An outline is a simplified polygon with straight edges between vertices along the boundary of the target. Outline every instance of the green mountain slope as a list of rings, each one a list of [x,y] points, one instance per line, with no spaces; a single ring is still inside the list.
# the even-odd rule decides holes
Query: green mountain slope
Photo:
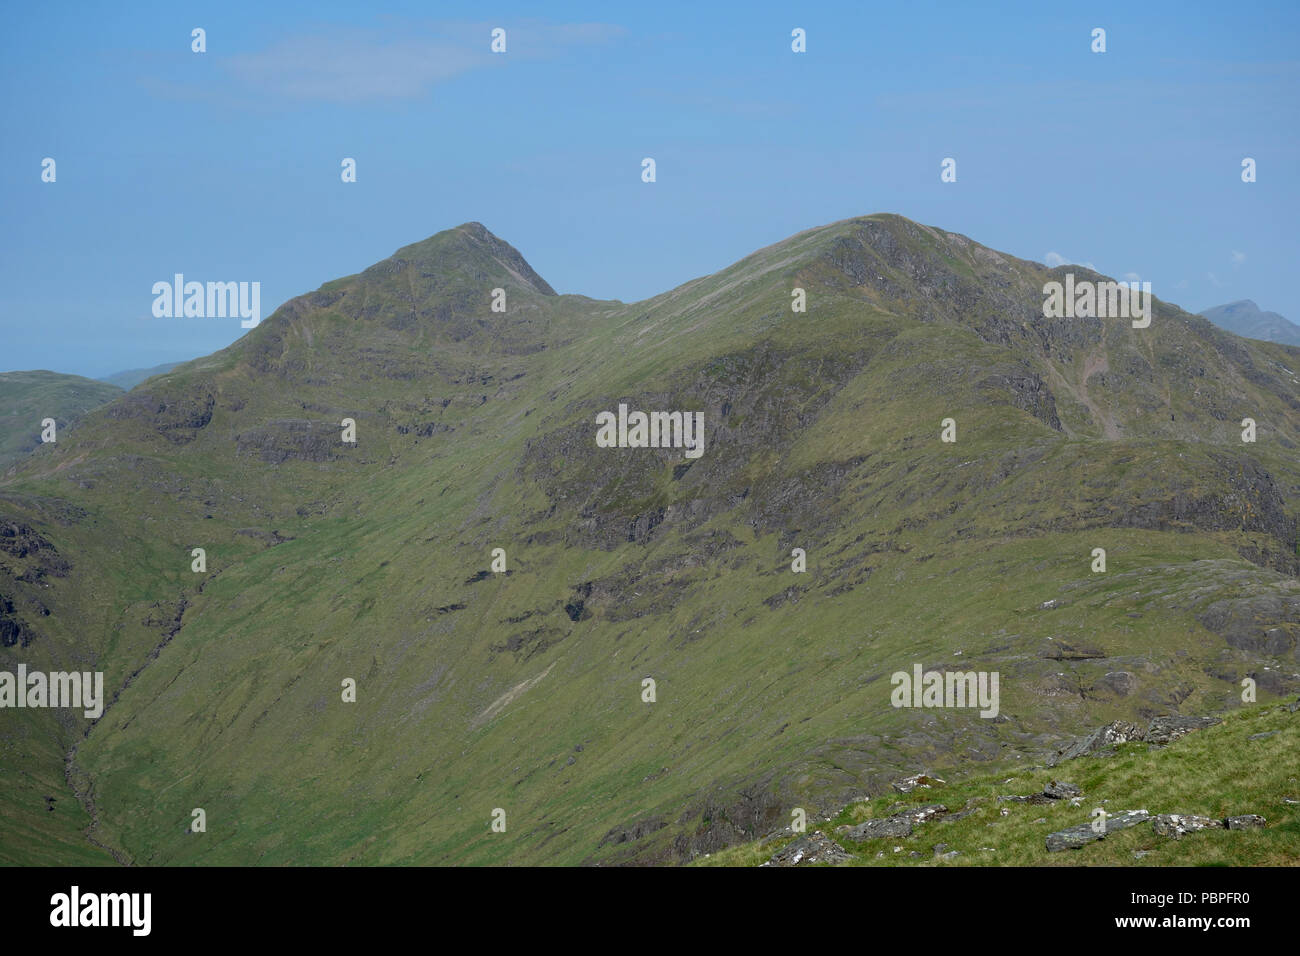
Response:
[[[109,402],[121,393],[121,389],[113,385],[73,375],[38,370],[0,373],[0,469],[6,468],[41,444],[42,421],[50,417],[56,421],[56,441],[60,431],[73,423],[89,410]]]
[[[35,858],[21,834],[42,826],[44,854],[161,864],[643,862],[687,860],[785,824],[791,805],[828,812],[920,765],[939,770],[1043,753],[1100,721],[1239,707],[1241,678],[1254,676],[1262,699],[1295,690],[1300,608],[1296,541],[1300,350],[1237,338],[1160,300],[1148,330],[1120,320],[1042,318],[1043,285],[1081,267],[1045,268],[896,216],[876,215],[809,230],[651,300],[630,304],[556,295],[515,250],[475,223],[449,230],[288,303],[232,347],[151,381],[95,413],[0,484],[0,583],[21,640],[0,648],[0,668],[94,661],[115,699],[97,724],[51,711],[0,711],[0,846],[7,861]],[[1000,672],[1000,714],[891,707],[889,674],[916,664]],[[703,413],[705,451],[596,447],[596,415],[619,407]],[[207,811],[207,833],[187,833],[194,807]],[[791,312],[793,288],[807,290],[808,312]],[[957,442],[939,440],[943,419],[956,419]],[[1244,417],[1257,422],[1257,442],[1241,442]],[[792,549],[806,550],[807,572],[791,571]],[[1093,549],[1107,550],[1106,573],[1092,572]],[[344,418],[356,421],[356,444],[341,441]],[[197,547],[207,550],[206,573],[190,570]],[[494,548],[506,551],[506,572],[492,572]],[[340,699],[347,678],[357,681],[356,703]],[[494,809],[505,810],[506,832],[490,830]]]

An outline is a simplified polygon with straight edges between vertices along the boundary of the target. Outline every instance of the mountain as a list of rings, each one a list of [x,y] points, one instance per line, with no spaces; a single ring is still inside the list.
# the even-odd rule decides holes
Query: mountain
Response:
[[[135,369],[117,372],[100,380],[114,385],[123,390],[129,390],[152,377],[167,373],[184,363],[176,362],[160,364],[148,369]]]
[[[0,471],[41,445],[42,421],[51,417],[56,423],[56,442],[61,430],[72,424],[87,411],[108,402],[122,392],[118,387],[78,376],[39,370],[0,373]]]
[[[1204,310],[1200,313],[1217,326],[1240,336],[1296,346],[1300,346],[1300,327],[1275,312],[1262,312],[1252,300],[1241,300]]]
[[[895,215],[868,215],[808,230],[655,297],[633,304],[556,294],[515,249],[475,222],[445,231],[287,303],[233,345],[119,396],[0,479],[0,669],[102,669],[108,706],[98,721],[64,709],[0,712],[0,861],[155,864],[681,863],[782,827],[797,806],[816,819],[921,768],[953,780],[1037,761],[1102,722],[1239,709],[1247,677],[1263,704],[1297,691],[1300,350],[1236,337],[1159,299],[1147,329],[1123,319],[1043,318],[1047,283],[1104,279],[1081,266],[1044,267]],[[894,706],[894,676],[917,667],[1000,674],[998,711]],[[620,408],[703,415],[696,447],[601,447],[597,420]],[[1263,832],[1285,849],[1295,810]]]

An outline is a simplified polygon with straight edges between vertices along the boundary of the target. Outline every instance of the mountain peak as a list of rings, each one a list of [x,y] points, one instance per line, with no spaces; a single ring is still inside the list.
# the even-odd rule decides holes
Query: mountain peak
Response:
[[[1278,313],[1261,310],[1253,300],[1242,299],[1203,310],[1200,314],[1215,325],[1225,330],[1244,337],[1293,345],[1300,345],[1300,328]]]
[[[513,246],[498,237],[478,221],[471,221],[435,234],[427,239],[399,249],[388,261],[399,260],[413,262],[444,270],[449,267],[475,273],[479,278],[497,272],[504,281],[507,276],[530,290],[543,295],[556,296],[556,292],[531,266]]]

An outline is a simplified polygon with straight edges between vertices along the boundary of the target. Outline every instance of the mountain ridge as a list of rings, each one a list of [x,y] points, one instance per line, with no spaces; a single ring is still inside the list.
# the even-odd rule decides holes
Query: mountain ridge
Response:
[[[0,648],[4,661],[96,660],[116,697],[97,725],[23,711],[26,777],[0,776],[6,835],[28,825],[48,834],[52,853],[85,853],[81,831],[138,863],[680,862],[769,831],[794,806],[832,810],[915,769],[998,765],[1042,752],[1104,720],[1232,709],[1247,675],[1269,696],[1294,691],[1300,604],[1296,546],[1300,354],[1284,346],[1238,339],[1157,298],[1149,330],[1111,319],[1043,319],[1043,284],[1082,267],[1049,268],[889,214],[812,228],[636,304],[559,294],[469,222],[285,303],[234,345],[147,382],[87,417],[0,482],[0,521],[25,543],[0,555],[0,589],[28,643]],[[891,707],[888,674],[949,663],[1003,673],[1000,718]],[[707,450],[694,461],[675,448],[597,448],[594,415],[618,406],[703,413]],[[41,816],[66,762],[86,805]],[[198,840],[181,825],[197,806],[228,823]],[[498,835],[486,823],[497,806],[514,822]],[[357,680],[356,703],[339,700],[342,678]],[[1257,420],[1257,442],[1240,441],[1244,416]],[[192,548],[205,547],[208,571],[191,571]],[[793,289],[806,290],[808,313],[791,312]],[[1095,547],[1107,550],[1107,571],[1090,571]],[[506,312],[491,312],[494,287],[506,289]],[[356,444],[341,441],[344,418],[356,422]],[[658,700],[642,701],[644,679],[657,680]],[[793,549],[806,551],[807,571],[792,570]]]

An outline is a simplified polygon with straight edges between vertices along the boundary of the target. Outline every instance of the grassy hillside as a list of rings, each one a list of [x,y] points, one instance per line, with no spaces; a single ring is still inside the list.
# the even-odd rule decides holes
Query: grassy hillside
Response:
[[[1300,768],[1293,757],[1300,746],[1300,716],[1279,705],[1249,707],[1228,716],[1222,724],[1190,734],[1160,749],[1141,742],[1121,744],[1113,757],[1083,757],[1050,769],[1042,766],[1002,768],[998,773],[973,773],[903,795],[893,791],[850,804],[828,821],[808,821],[807,833],[818,830],[839,840],[852,854],[843,866],[1200,866],[1204,865],[1293,866],[1300,857]],[[1242,830],[1210,829],[1173,838],[1158,834],[1149,823],[1107,834],[1105,838],[1075,849],[1048,852],[1045,838],[1051,832],[1090,822],[1096,806],[1113,815],[1144,808],[1151,814],[1193,814],[1218,819],[1255,813],[1266,818],[1266,827]],[[835,829],[937,803],[950,811],[916,828],[910,836],[855,841]],[[737,866],[761,864],[799,837],[789,831],[700,858],[698,865]],[[1068,798],[1033,804],[998,799],[1039,793],[1054,780],[1075,783],[1083,792],[1076,806]]]
[[[45,855],[85,856],[85,827],[102,857],[157,864],[683,862],[784,825],[794,804],[824,814],[922,764],[937,771],[1034,759],[1099,722],[1239,707],[1240,678],[1254,676],[1263,701],[1296,690],[1300,595],[1296,574],[1300,350],[1235,338],[1161,300],[1149,330],[1118,320],[1042,318],[1042,283],[1065,275],[894,216],[870,216],[811,230],[653,299],[631,304],[556,295],[513,249],[476,223],[445,232],[286,304],[232,347],[153,379],[104,408],[0,482],[0,587],[22,640],[0,649],[0,668],[93,661],[117,696],[99,723],[33,711],[0,713],[0,846],[7,862],[34,860],[22,834],[41,822]],[[989,721],[968,710],[894,709],[888,675],[916,664],[1001,672],[1001,715]],[[623,402],[637,409],[703,411],[706,450],[597,448],[594,416]],[[187,833],[193,808],[207,811],[208,833]],[[793,288],[807,290],[808,313],[790,312]],[[1241,442],[1241,418],[1257,421],[1258,441]],[[43,799],[67,768],[55,813]],[[206,548],[207,572],[191,571],[192,548]],[[341,442],[343,418],[356,420],[357,444]],[[940,442],[941,420],[952,417],[958,441]],[[1107,549],[1107,571],[1091,571],[1093,548]],[[807,572],[791,571],[792,549],[807,551]],[[506,550],[506,573],[492,573],[492,549]],[[506,312],[491,312],[492,289],[506,290]],[[506,832],[489,829],[494,808],[506,810]],[[344,679],[357,681],[356,703],[341,700]],[[656,681],[656,702],[642,702],[644,679]]]
[[[55,419],[58,431],[68,427],[86,412],[110,401],[122,392],[117,386],[77,376],[45,371],[0,372],[0,471],[28,454],[41,443],[42,421],[47,418]]]

